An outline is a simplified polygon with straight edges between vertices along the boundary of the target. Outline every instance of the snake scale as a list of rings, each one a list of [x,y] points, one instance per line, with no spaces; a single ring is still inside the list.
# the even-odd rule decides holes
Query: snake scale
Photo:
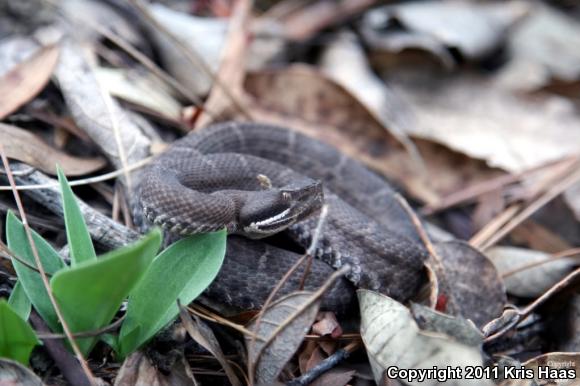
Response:
[[[245,310],[260,307],[274,286],[301,255],[272,245],[261,239],[280,232],[305,249],[310,245],[323,201],[328,205],[328,214],[314,253],[315,258],[306,280],[305,289],[315,290],[339,267],[349,263],[351,269],[344,279],[337,282],[323,298],[323,307],[340,311],[353,300],[353,287],[374,289],[403,302],[415,293],[423,278],[423,266],[427,253],[405,211],[394,197],[395,191],[385,180],[333,147],[289,129],[262,124],[228,122],[214,125],[192,133],[176,141],[146,168],[135,192],[141,210],[148,222],[161,226],[167,233],[179,236],[196,233],[216,231],[226,227],[229,233],[225,260],[219,275],[205,293],[208,297]],[[282,288],[282,294],[298,289],[303,267]]]

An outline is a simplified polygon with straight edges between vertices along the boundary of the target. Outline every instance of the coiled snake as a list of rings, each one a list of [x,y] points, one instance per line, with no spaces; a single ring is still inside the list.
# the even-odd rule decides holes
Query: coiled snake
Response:
[[[252,309],[260,306],[278,281],[301,255],[281,249],[258,239],[281,232],[306,249],[310,244],[317,221],[316,214],[324,201],[329,207],[328,215],[315,252],[317,259],[308,273],[305,289],[318,288],[334,269],[348,263],[351,271],[326,294],[323,305],[332,309],[340,309],[351,301],[353,294],[352,286],[377,290],[399,300],[405,300],[415,293],[421,281],[426,252],[407,214],[394,197],[395,192],[388,183],[359,163],[330,146],[288,129],[261,124],[229,122],[208,127],[176,141],[144,170],[143,177],[135,193],[145,216],[150,222],[162,226],[167,232],[178,235],[215,231],[226,227],[229,233],[226,258],[220,274],[205,294],[242,309]],[[296,290],[302,276],[299,271],[285,286],[281,292]],[[272,184],[264,187],[264,179]]]

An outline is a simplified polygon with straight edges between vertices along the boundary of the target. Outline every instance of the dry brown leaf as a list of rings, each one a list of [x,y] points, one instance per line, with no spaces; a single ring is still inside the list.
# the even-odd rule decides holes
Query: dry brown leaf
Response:
[[[499,171],[490,169],[482,161],[474,160],[427,140],[417,140],[415,143],[424,161],[425,170],[413,160],[398,141],[384,127],[354,96],[316,69],[303,65],[296,65],[280,70],[273,70],[250,73],[246,79],[245,86],[253,101],[252,116],[257,120],[291,128],[335,146],[347,154],[386,176],[395,179],[405,187],[411,195],[427,203],[435,204],[442,194],[449,193],[466,186],[499,175]]]
[[[236,3],[232,16],[230,19],[229,29],[219,69],[215,76],[219,81],[214,83],[204,107],[205,112],[201,116],[196,123],[195,128],[203,127],[219,117],[215,115],[219,115],[222,119],[233,111],[237,111],[238,114],[245,119],[250,118],[246,110],[245,98],[242,91],[242,84],[245,73],[245,58],[248,42],[248,28],[251,6],[249,0],[244,0]]]
[[[62,167],[65,173],[70,176],[76,176],[88,174],[97,171],[106,165],[106,161],[103,157],[89,158],[80,158],[69,155],[52,147],[47,144],[37,136],[23,129],[13,126],[0,123],[0,138],[2,138],[6,154],[10,158],[24,162],[39,169],[44,172],[55,175],[57,164]]]
[[[117,97],[154,113],[167,120],[178,123],[181,118],[181,105],[172,96],[167,87],[157,79],[148,74],[128,69],[118,69],[99,67],[95,69],[95,74],[100,84],[108,90],[108,92]]]
[[[160,3],[154,3],[148,6],[151,16],[185,44],[202,59],[213,72],[217,69],[220,61],[228,27],[228,20],[220,18],[197,17],[183,12],[176,11]],[[170,73],[182,84],[197,95],[206,95],[213,83],[203,69],[198,66],[194,66],[184,55],[180,48],[175,45],[162,31],[147,23],[148,32],[155,42],[160,52],[161,60]]]
[[[308,370],[307,365],[309,360],[313,354],[314,351],[318,349],[318,344],[314,341],[306,341],[301,350],[298,356],[298,363],[301,375]]]
[[[302,7],[298,8],[295,6],[285,15],[277,15],[274,17],[280,21],[285,37],[290,40],[297,41],[304,41],[312,37],[322,30],[340,22],[361,12],[373,5],[378,0],[342,0],[334,2],[330,2],[323,0],[311,2],[305,2]]]
[[[495,49],[501,42],[510,26],[525,15],[528,10],[527,4],[517,1],[502,3],[483,4],[464,2],[445,2],[428,1],[424,2],[413,2],[377,8],[366,14],[363,25],[369,32],[373,32],[376,43],[383,43],[384,48],[389,40],[398,39],[398,44],[390,43],[394,46],[404,47],[405,41],[401,41],[403,36],[410,48],[420,48],[416,43],[417,39],[430,39],[433,46],[438,43],[441,47],[454,48],[464,57],[471,59],[480,58]],[[393,24],[401,27],[406,33],[402,33],[397,30],[393,34]]]
[[[45,386],[41,379],[36,376],[33,372],[18,362],[4,358],[0,358],[0,385],[29,386]]]
[[[325,359],[325,357],[322,353],[320,347],[316,347],[316,348],[311,354],[306,363],[306,367],[305,370],[307,371],[311,369],[319,364]]]
[[[475,325],[460,317],[453,317],[439,312],[419,304],[412,303],[410,309],[415,321],[422,330],[436,332],[444,334],[454,338],[458,341],[470,346],[480,346],[483,341],[483,335],[475,326]]]
[[[84,130],[99,147],[102,152],[115,167],[119,169],[136,162],[140,161],[148,155],[150,142],[137,125],[121,107],[99,83],[85,51],[72,40],[67,40],[62,43],[60,57],[55,73],[56,78],[67,105],[77,125]]]
[[[168,375],[165,375],[156,368],[148,357],[142,351],[137,351],[126,358],[115,379],[114,386],[139,386],[143,385],[154,386],[198,386],[188,366],[183,357],[176,361]]]
[[[559,386],[573,386],[578,385],[578,381],[580,374],[580,353],[576,352],[553,352],[544,354],[531,359],[523,363],[526,368],[534,370],[534,381],[540,384],[555,384]],[[538,376],[540,367],[544,369],[545,372],[543,377]]]
[[[510,235],[511,239],[515,245],[525,245],[531,249],[543,251],[549,253],[555,253],[573,248],[572,246],[552,229],[550,229],[532,220],[528,220],[520,225],[512,231]]]
[[[419,156],[415,147],[408,137],[408,133],[413,131],[407,127],[416,124],[415,118],[403,99],[390,88],[372,71],[363,48],[355,35],[344,31],[327,47],[321,60],[321,67],[333,80],[344,87],[358,99],[378,121],[387,130],[408,150],[410,154],[420,162]]]
[[[212,330],[200,319],[195,314],[192,318],[185,308],[180,306],[180,314],[181,320],[186,330],[190,337],[207,350],[215,357],[223,368],[229,380],[233,386],[240,386],[242,385],[236,374],[231,366],[228,362]]]
[[[432,140],[471,157],[484,160],[492,167],[497,167],[513,172],[521,171],[580,152],[580,118],[569,101],[559,97],[547,97],[536,100],[527,100],[494,86],[490,80],[479,76],[447,76],[431,74],[415,74],[408,77],[391,78],[391,83],[413,105],[419,124],[412,127],[418,131],[411,133],[415,136]]]
[[[569,352],[580,352],[580,295],[577,291],[566,296],[561,303],[564,303],[565,308],[555,306],[555,308],[557,310],[556,321],[554,325],[558,328],[554,328],[549,331],[549,335],[555,342],[554,348],[556,351]]]
[[[119,371],[115,380],[114,386],[135,386],[139,384],[147,384],[153,386],[164,386],[168,384],[162,379],[162,375],[155,368],[149,359],[145,355],[144,353],[137,351],[131,355],[124,361],[122,366]]]
[[[320,299],[304,307],[312,299],[312,293],[304,291],[295,292],[281,298],[264,311],[257,332],[255,319],[248,325],[248,329],[256,333],[258,337],[253,345],[250,344],[248,356],[250,361],[255,364],[256,379],[257,383],[265,383],[274,382],[289,359],[293,356],[312,324],[317,314],[320,303]],[[246,344],[251,343],[251,337],[246,337]]]
[[[342,329],[338,321],[334,312],[321,312],[317,317],[317,321],[312,327],[312,332],[320,336],[331,335],[334,339],[342,335]]]
[[[544,252],[521,248],[505,246],[498,246],[485,251],[497,268],[500,275],[504,276],[504,280],[508,293],[518,296],[531,298],[538,297],[564,277],[578,264],[578,259],[571,258],[559,259],[551,259],[550,255]],[[538,265],[523,269],[538,262],[545,262],[544,264]]]
[[[437,253],[441,258],[445,270],[444,275],[440,280],[446,280],[442,287],[450,291],[442,295],[447,297],[447,302],[453,306],[449,311],[455,315],[470,319],[479,327],[496,317],[500,314],[507,300],[503,283],[495,267],[487,257],[466,243],[458,240],[442,243],[438,243],[434,245]]]
[[[518,90],[531,91],[547,86],[555,80],[570,84],[580,79],[580,57],[577,48],[580,43],[580,23],[575,19],[549,6],[545,6],[540,3],[534,3],[529,16],[521,23],[515,29],[510,35],[508,41],[510,60],[507,65],[502,68],[500,74],[502,85]],[[573,88],[577,89],[577,85]]]
[[[385,133],[383,125],[370,113],[366,107],[344,88],[328,78],[324,73],[312,67],[304,65],[294,65],[281,70],[268,70],[248,74],[244,86],[246,91],[255,99],[255,103],[264,109],[286,116],[298,117],[302,120],[311,124],[317,124],[334,127],[334,138],[327,137],[332,133],[321,130],[311,130],[308,134],[324,138],[331,142],[345,142],[338,139],[348,135],[351,147],[347,153],[359,155],[369,163],[380,164],[379,158],[389,152],[401,147],[399,141],[391,135]]]
[[[27,37],[20,35],[13,35],[3,38],[0,42],[0,73],[3,77],[8,72],[20,64],[28,60],[41,50],[41,48],[38,43],[31,37]]]
[[[424,331],[419,328],[408,309],[401,304],[386,296],[367,290],[357,290],[361,312],[361,335],[368,354],[376,382],[380,383],[383,378],[383,373],[388,367],[393,366],[406,369],[429,369],[433,367],[462,366],[481,366],[483,362],[479,347],[466,345],[446,335]],[[480,379],[476,380],[456,379],[454,385],[490,385],[493,383]],[[411,382],[404,381],[412,385],[439,385],[437,379],[428,379],[421,383],[416,380]]]
[[[4,118],[35,97],[45,86],[48,82],[56,65],[59,55],[59,48],[56,46],[49,46],[44,48],[28,59],[19,64],[0,79],[0,120]]]

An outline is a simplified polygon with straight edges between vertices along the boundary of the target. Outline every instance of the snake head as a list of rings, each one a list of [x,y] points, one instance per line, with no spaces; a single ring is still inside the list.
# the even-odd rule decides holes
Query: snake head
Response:
[[[239,232],[247,237],[256,239],[271,236],[306,218],[321,208],[323,201],[323,193],[321,181],[310,181],[307,183],[288,185],[281,188],[274,188],[263,191],[252,192],[240,209],[239,216]]]

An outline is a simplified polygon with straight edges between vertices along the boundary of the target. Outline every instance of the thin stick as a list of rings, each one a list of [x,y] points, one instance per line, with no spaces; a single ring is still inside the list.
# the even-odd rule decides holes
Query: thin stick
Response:
[[[126,154],[120,131],[119,122],[116,116],[114,115],[113,98],[102,83],[97,80],[99,87],[99,92],[105,104],[105,107],[110,120],[112,129],[120,160],[127,188],[130,192],[132,185],[131,176],[127,169],[128,169],[128,163]],[[94,74],[94,70],[92,67],[91,70]]]
[[[13,177],[11,173],[11,169],[2,144],[0,144],[0,156],[10,184],[14,188],[13,193],[28,240],[37,267],[50,300],[72,348],[87,378],[92,385],[97,385],[96,381],[74,338],[70,329],[51,290],[49,281],[39,256],[26,216],[19,194],[15,187],[16,185]]]
[[[219,324],[229,327],[247,336],[252,337],[256,337],[255,333],[247,329],[243,326],[239,324],[232,322],[227,319],[215,314],[208,315],[210,312],[196,304],[191,305],[186,307],[189,312],[203,319]]]
[[[443,265],[442,260],[436,251],[428,235],[416,214],[403,197],[398,193],[394,195],[394,197],[406,212],[413,224],[418,234],[429,254],[429,263],[431,263],[431,269],[434,275],[434,292],[430,298],[430,302],[433,308],[436,306],[438,297],[440,292],[439,283],[441,283],[445,286],[448,284],[445,276],[445,268]],[[454,302],[448,302],[453,307],[455,307]],[[438,276],[439,276],[444,280],[439,280]]]
[[[580,170],[577,170],[571,174],[563,180],[562,180],[546,192],[531,203],[519,213],[516,215],[501,229],[482,245],[481,249],[487,249],[499,241],[516,227],[549,202],[580,180]]]
[[[549,256],[545,259],[528,264],[522,266],[509,271],[502,274],[502,278],[506,279],[505,278],[526,270],[549,263],[555,261],[562,259],[569,258],[580,254],[580,248],[574,248],[554,254]]]
[[[523,309],[517,309],[517,320],[509,325],[510,329],[506,328],[502,329],[497,333],[488,337],[484,341],[486,343],[497,339],[518,325],[524,320],[537,308],[548,300],[554,294],[562,290],[576,280],[580,275],[580,267],[572,272],[555,284],[543,294]]]
[[[479,248],[487,240],[492,237],[492,235],[499,231],[510,219],[514,217],[517,212],[522,208],[523,204],[517,203],[510,206],[503,210],[500,214],[496,216],[480,230],[469,240],[469,244],[474,247]]]
[[[326,203],[322,208],[319,216],[319,220],[315,229],[313,233],[312,240],[306,254],[308,256],[308,260],[303,274],[299,286],[300,291],[304,288],[306,280],[311,269],[312,264],[314,257],[315,249],[318,243],[321,236],[323,227],[328,214],[328,206]]]
[[[107,326],[94,330],[75,333],[72,335],[76,338],[80,338],[93,337],[101,335],[110,331],[116,330],[122,323],[127,315],[123,315],[122,317]],[[67,338],[65,334],[47,333],[40,332],[36,332],[37,336],[43,340],[58,339],[65,339]]]
[[[114,171],[93,177],[69,181],[69,185],[74,186],[86,185],[113,179],[128,172],[141,168],[152,160],[152,156],[144,159],[127,166],[127,168],[118,169]],[[56,182],[51,184],[23,185],[14,187],[17,191],[24,190],[31,190],[53,188],[58,188],[60,185]],[[10,186],[0,186],[0,191],[8,191],[14,189]]]
[[[302,375],[286,383],[286,386],[306,386],[312,383],[318,377],[335,367],[350,356],[351,353],[355,351],[361,346],[361,342],[352,342],[344,348],[338,350]]]
[[[159,79],[169,85],[180,94],[187,99],[194,105],[202,109],[213,118],[212,114],[206,111],[203,106],[203,101],[196,95],[177,81],[170,75],[158,66],[149,58],[140,52],[122,38],[112,31],[102,27],[96,23],[89,22],[88,25],[102,35],[114,43],[146,68]]]
[[[0,257],[7,259],[12,261],[12,259],[17,261],[21,264],[34,271],[39,272],[39,271],[35,266],[28,262],[22,259],[16,255],[1,241],[0,242]],[[47,276],[52,276],[49,274],[47,274]]]
[[[474,200],[479,196],[501,188],[507,185],[521,181],[526,177],[537,173],[543,171],[551,170],[555,167],[559,167],[563,164],[577,160],[578,157],[572,156],[559,160],[536,166],[516,174],[509,174],[496,177],[474,184],[463,189],[452,193],[447,196],[442,198],[437,204],[423,207],[420,212],[424,215],[431,215],[442,210],[461,204],[469,203]]]

